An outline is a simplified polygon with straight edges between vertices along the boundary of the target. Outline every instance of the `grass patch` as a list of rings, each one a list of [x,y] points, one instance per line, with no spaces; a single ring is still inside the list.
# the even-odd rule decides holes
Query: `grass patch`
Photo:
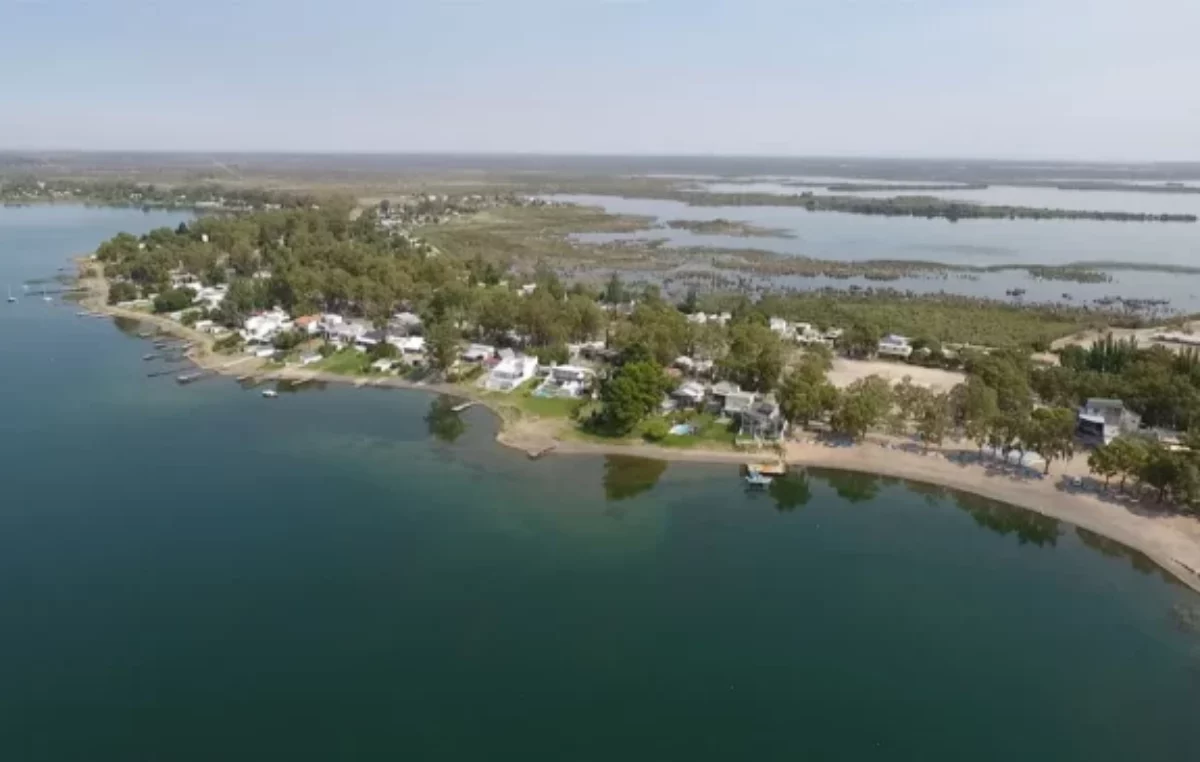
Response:
[[[694,433],[685,435],[669,435],[654,443],[666,447],[684,449],[702,448],[719,449],[733,449],[736,434],[728,421],[719,422],[716,416],[710,413],[703,413],[688,417],[685,421],[681,415],[668,417],[668,424],[687,423],[695,428]],[[638,436],[642,435],[646,421],[635,430]]]
[[[532,392],[541,384],[541,379],[531,379],[512,392],[507,394],[492,392],[486,393],[484,397],[502,404],[506,404],[519,410],[523,413],[544,418],[568,418],[580,401],[575,399],[551,398],[535,397]]]
[[[343,349],[316,363],[312,367],[319,370],[342,375],[361,375],[365,373],[369,364],[369,360],[366,354],[353,349]]]

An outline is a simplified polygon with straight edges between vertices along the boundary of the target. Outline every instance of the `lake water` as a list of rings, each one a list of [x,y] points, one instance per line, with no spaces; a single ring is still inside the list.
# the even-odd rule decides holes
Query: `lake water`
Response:
[[[806,192],[876,198],[903,196],[928,196],[983,205],[1017,206],[1088,211],[1108,211],[1159,214],[1200,214],[1200,193],[1180,193],[1061,190],[1057,188],[995,185],[982,189],[944,190],[934,191],[906,189],[905,185],[929,185],[918,181],[840,180],[833,178],[797,178],[809,182],[820,182],[832,185],[851,183],[895,186],[891,189],[874,191],[829,191],[824,188],[801,187],[777,181],[744,183],[708,182],[697,185],[704,190],[719,193],[767,193],[777,195],[793,195]]]
[[[164,760],[796,759],[893,760],[1182,760],[1195,756],[1195,709],[1200,701],[1200,636],[1177,625],[1177,610],[1200,606],[1200,598],[1163,577],[1138,556],[1065,525],[980,499],[856,474],[821,473],[770,496],[744,493],[732,468],[613,458],[526,458],[494,444],[495,421],[480,408],[455,419],[426,394],[336,387],[267,399],[224,378],[183,386],[147,376],[146,343],[107,320],[76,318],[73,306],[28,299],[0,310],[0,486],[0,759],[20,762]],[[180,216],[62,208],[0,211],[0,283],[37,278],[116,230],[178,223]]]
[[[643,239],[666,239],[672,247],[754,248],[781,254],[839,261],[889,260],[941,262],[968,266],[1060,265],[1084,261],[1111,261],[1196,266],[1200,261],[1200,224],[1174,223],[1128,223],[1075,220],[964,220],[954,223],[941,219],[871,216],[829,212],[811,212],[799,207],[699,207],[678,201],[586,195],[555,195],[556,200],[601,207],[613,213],[651,216],[661,223],[673,219],[704,220],[723,218],[789,232],[790,238],[707,235],[665,227],[629,233],[593,233],[576,235],[577,240],[595,243]],[[1097,284],[1055,282],[1033,285],[1025,272],[984,275],[976,281],[952,280],[946,288],[956,293],[1002,298],[1008,288],[1025,288],[1053,300],[1066,291],[1078,301],[1116,295],[1128,298],[1168,298],[1176,309],[1200,310],[1200,275],[1112,271],[1113,282]],[[912,284],[918,291],[941,290],[945,283]]]

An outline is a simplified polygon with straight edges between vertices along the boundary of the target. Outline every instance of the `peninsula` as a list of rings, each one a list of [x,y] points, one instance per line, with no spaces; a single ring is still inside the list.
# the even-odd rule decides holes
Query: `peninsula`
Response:
[[[1052,367],[1033,362],[1030,352],[1086,327],[1087,321],[979,301],[907,298],[899,311],[886,299],[796,299],[694,294],[674,305],[653,288],[628,286],[614,275],[600,288],[566,281],[546,266],[523,271],[481,255],[436,248],[392,225],[374,210],[358,213],[330,198],[315,206],[200,218],[192,223],[109,240],[81,264],[88,308],[145,321],[192,340],[195,362],[223,372],[279,380],[342,380],[361,385],[419,388],[477,399],[497,411],[505,422],[500,441],[533,452],[616,452],[682,459],[754,460],[865,469],[941,483],[1029,507],[1139,548],[1199,590],[1200,524],[1189,514],[1200,498],[1192,449],[1124,433],[1086,457],[1077,441],[1075,406],[1086,400],[1099,373],[1110,395],[1136,401],[1135,411],[1147,425],[1175,429],[1200,414],[1200,397],[1178,393],[1195,372],[1195,357],[1107,338],[1086,346],[1062,345]]]

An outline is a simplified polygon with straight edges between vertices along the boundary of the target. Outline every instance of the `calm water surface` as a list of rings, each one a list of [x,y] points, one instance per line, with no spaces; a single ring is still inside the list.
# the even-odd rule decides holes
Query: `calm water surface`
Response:
[[[183,387],[146,376],[145,343],[106,320],[76,318],[73,307],[34,299],[0,311],[0,485],[0,760],[443,760],[514,759],[1180,760],[1194,757],[1200,684],[1200,637],[1177,625],[1177,610],[1199,601],[1125,550],[1059,523],[976,498],[855,474],[825,473],[784,483],[773,495],[746,496],[733,469],[622,458],[554,458],[533,462],[493,444],[493,419],[478,408],[457,419],[428,394],[330,388],[266,399],[223,378]],[[0,211],[0,283],[38,277],[117,228],[142,230],[178,217],[62,209]]]
[[[672,247],[753,248],[789,255],[839,261],[887,260],[930,261],[969,266],[1058,265],[1089,261],[1148,263],[1196,266],[1200,261],[1200,224],[1099,222],[1082,220],[964,220],[954,223],[941,219],[871,216],[829,212],[811,212],[797,207],[692,207],[680,201],[563,194],[550,197],[557,200],[601,207],[613,213],[651,216],[661,223],[672,219],[705,220],[724,218],[789,232],[789,238],[708,235],[664,227],[628,233],[592,233],[576,235],[579,240],[596,243],[642,239],[666,239]],[[1058,300],[1065,291],[1077,302],[1116,295],[1134,299],[1169,299],[1175,309],[1200,310],[1200,276],[1157,272],[1112,271],[1112,283],[1035,282],[1024,272],[1007,271],[966,280],[882,284],[922,292],[946,291],[974,296],[1003,298],[1007,289],[1024,288],[1040,300]],[[824,284],[801,278],[799,288],[816,288]],[[1200,196],[1187,196],[1196,203],[1200,205]],[[851,280],[836,283],[844,288]],[[1135,197],[1156,195],[1130,193]]]

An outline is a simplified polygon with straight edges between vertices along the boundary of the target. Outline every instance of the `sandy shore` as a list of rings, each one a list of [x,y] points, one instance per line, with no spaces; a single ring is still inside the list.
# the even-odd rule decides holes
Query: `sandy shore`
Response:
[[[861,471],[933,484],[990,498],[1079,526],[1142,552],[1191,588],[1200,593],[1200,520],[1165,508],[1152,507],[1118,495],[1068,490],[1060,483],[1063,475],[1087,476],[1086,460],[1080,456],[1065,464],[1056,464],[1052,475],[1044,479],[1023,478],[1003,468],[982,463],[960,463],[945,456],[965,448],[950,443],[944,452],[922,454],[890,447],[896,442],[882,437],[880,443],[835,448],[812,442],[788,442],[783,456],[789,465]],[[739,464],[749,461],[775,461],[774,453],[753,454],[726,450],[683,449],[641,444],[588,442],[565,436],[566,421],[524,417],[473,388],[449,384],[411,382],[397,377],[353,377],[293,367],[256,373],[264,380],[317,381],[363,386],[418,390],[470,398],[489,408],[502,420],[497,440],[502,444],[531,454],[582,455],[624,454],[664,460]],[[212,352],[213,337],[187,328],[168,318],[106,305],[107,285],[103,278],[83,278],[79,284],[90,291],[81,302],[87,309],[142,321],[195,343],[188,356],[200,367],[229,375],[251,374],[261,370],[261,361],[247,357],[230,358]]]

